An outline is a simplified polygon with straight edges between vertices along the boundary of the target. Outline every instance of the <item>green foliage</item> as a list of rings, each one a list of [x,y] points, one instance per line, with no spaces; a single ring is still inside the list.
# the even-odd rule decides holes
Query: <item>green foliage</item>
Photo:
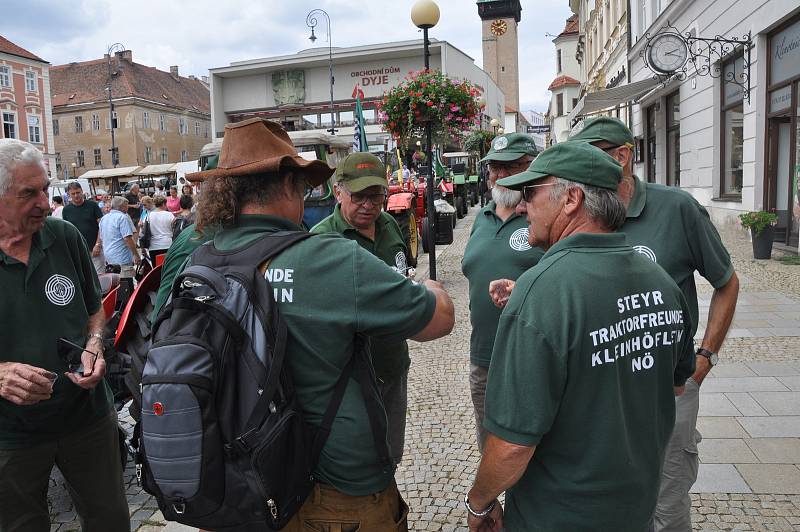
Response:
[[[739,217],[742,227],[748,229],[753,228],[758,235],[768,226],[773,226],[777,224],[777,214],[771,212],[761,211],[754,211],[740,214]]]
[[[495,136],[495,134],[487,131],[475,131],[467,137],[464,143],[464,149],[465,151],[474,153],[478,155],[485,154],[491,149],[491,143]]]
[[[477,126],[480,116],[481,107],[478,103],[479,90],[466,80],[460,81],[449,78],[439,71],[424,70],[410,73],[405,80],[385,94],[378,106],[378,117],[386,131],[405,144],[411,137],[422,137],[426,123],[430,123],[434,139],[439,142],[445,142],[450,139],[458,138],[465,132]]]

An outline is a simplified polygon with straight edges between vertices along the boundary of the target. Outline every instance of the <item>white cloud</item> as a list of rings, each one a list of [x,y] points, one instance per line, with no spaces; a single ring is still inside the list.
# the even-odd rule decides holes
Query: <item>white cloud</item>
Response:
[[[357,2],[350,0],[299,0],[291,2],[275,0],[171,0],[139,0],[132,2],[113,0],[82,0],[70,3],[57,0],[3,0],[4,24],[2,36],[55,64],[100,58],[111,43],[119,42],[132,51],[136,62],[167,70],[172,65],[179,65],[181,74],[206,75],[209,68],[224,66],[233,61],[293,53],[312,46],[308,39],[310,31],[305,23],[307,13],[317,7],[330,13],[334,46],[350,46],[420,38],[420,33],[410,20],[411,0],[376,0]],[[522,0],[522,17],[519,28],[520,110],[544,110],[550,98],[547,87],[555,76],[554,47],[545,33],[559,34],[570,13],[567,0]],[[481,26],[474,0],[438,0],[442,15],[439,24],[429,32],[432,37],[448,41],[472,57],[481,66]],[[325,22],[318,28],[316,46],[326,46]]]

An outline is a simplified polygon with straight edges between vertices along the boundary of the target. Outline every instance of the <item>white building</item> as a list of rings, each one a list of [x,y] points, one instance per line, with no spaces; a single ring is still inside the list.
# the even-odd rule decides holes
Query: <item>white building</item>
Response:
[[[534,111],[530,111],[525,114],[530,126],[524,131],[532,137],[537,148],[540,152],[546,148],[546,131],[549,126],[548,123],[547,118],[544,114]]]
[[[288,129],[326,129],[331,127],[331,109],[329,75],[329,52],[327,47],[319,47],[289,55],[234,62],[230,66],[210,69],[212,129],[217,137],[223,136],[225,124],[258,116],[279,121]],[[376,121],[375,105],[382,97],[384,92],[399,84],[409,73],[423,69],[423,44],[421,40],[332,49],[334,83],[333,106],[338,136],[353,137],[354,86],[359,84],[364,93],[363,105],[368,143],[382,147],[390,138]],[[492,117],[503,121],[505,113],[504,95],[486,72],[476,66],[473,59],[447,42],[433,39],[430,46],[430,67],[438,69],[451,78],[466,79],[475,84],[486,101],[484,122],[486,129]]]
[[[553,41],[556,48],[556,77],[547,89],[552,93],[551,101],[547,115],[551,127],[548,139],[548,145],[565,141],[568,137],[571,125],[568,116],[571,110],[578,104],[581,86],[581,67],[576,58],[579,39],[578,16],[573,14],[567,21],[564,29]]]
[[[649,43],[658,32],[673,31],[699,38],[741,38],[750,32],[752,39],[749,70],[746,63],[747,51],[741,46],[726,50],[721,58],[712,52],[709,65],[711,76],[700,73],[688,62],[686,79],[657,85],[654,90],[639,96],[637,105],[633,106],[632,129],[637,139],[637,160],[634,171],[644,180],[683,187],[707,207],[716,222],[733,223],[740,212],[755,210],[774,210],[780,216],[775,239],[797,247],[800,222],[800,204],[798,198],[800,147],[800,5],[797,0],[663,0],[632,3],[631,26],[630,75],[633,83],[646,83],[654,77],[644,60]],[[706,47],[696,42],[689,53],[690,58],[696,54],[698,66],[704,64],[701,53]],[[743,85],[729,81],[728,75]],[[746,90],[749,73],[749,98]]]
[[[628,107],[617,103],[611,107],[596,110],[592,103],[594,99],[603,96],[596,93],[628,84],[628,21],[626,0],[569,0],[570,9],[577,15],[580,34],[577,53],[577,59],[581,69],[581,79],[585,81],[581,89],[581,99],[578,104],[570,113],[570,118],[574,119],[577,115],[594,114],[604,114],[617,117],[628,123]]]

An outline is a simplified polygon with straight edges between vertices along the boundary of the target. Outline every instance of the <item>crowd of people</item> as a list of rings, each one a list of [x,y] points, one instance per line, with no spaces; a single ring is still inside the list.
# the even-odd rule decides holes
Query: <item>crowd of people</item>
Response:
[[[287,326],[286,362],[305,418],[311,427],[319,426],[360,336],[370,337],[373,382],[366,391],[350,379],[313,471],[314,487],[283,530],[407,530],[408,509],[393,479],[396,466],[402,461],[408,403],[409,339],[424,343],[448,335],[454,326],[455,306],[441,282],[409,278],[408,251],[397,221],[382,210],[388,189],[385,165],[373,154],[352,153],[335,168],[299,157],[282,127],[266,120],[254,119],[226,126],[218,167],[193,175],[203,182],[203,200],[194,205],[190,188],[148,198],[134,186],[125,197],[103,198],[109,212],[85,198],[77,182],[69,186],[70,202],[62,208],[47,203],[47,179],[38,150],[25,142],[0,140],[0,285],[8,295],[0,317],[7,324],[0,376],[0,530],[46,530],[49,526],[46,497],[48,473],[56,463],[66,477],[84,530],[123,531],[129,526],[116,442],[115,414],[103,376],[102,316],[96,272],[99,257],[130,272],[143,255],[165,255],[154,317],[166,306],[174,278],[192,264],[193,253],[205,243],[222,255],[253,246],[264,237],[302,229],[304,191],[334,176],[337,207],[303,239],[258,266],[274,290],[276,304]],[[470,339],[468,379],[481,462],[463,502],[470,530],[555,531],[567,530],[691,531],[689,490],[698,475],[698,389],[714,364],[734,314],[739,286],[731,261],[705,209],[682,190],[643,182],[631,172],[633,136],[616,118],[592,118],[569,140],[539,153],[530,137],[514,133],[496,136],[485,159],[492,200],[477,213],[461,264],[469,286]],[[695,271],[715,287],[703,339],[694,345],[699,318]],[[371,397],[380,402],[386,419],[378,438],[368,412]],[[382,458],[383,438],[388,449],[388,465]],[[66,350],[62,337],[79,347]]]

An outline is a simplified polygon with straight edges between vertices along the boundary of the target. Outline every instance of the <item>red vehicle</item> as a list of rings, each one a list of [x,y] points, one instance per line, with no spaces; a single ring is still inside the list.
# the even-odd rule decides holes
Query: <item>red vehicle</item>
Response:
[[[416,267],[419,250],[419,226],[425,222],[425,211],[424,188],[419,188],[414,178],[403,180],[402,184],[394,184],[389,187],[386,209],[397,221],[400,227],[409,252],[408,261],[410,267]]]

